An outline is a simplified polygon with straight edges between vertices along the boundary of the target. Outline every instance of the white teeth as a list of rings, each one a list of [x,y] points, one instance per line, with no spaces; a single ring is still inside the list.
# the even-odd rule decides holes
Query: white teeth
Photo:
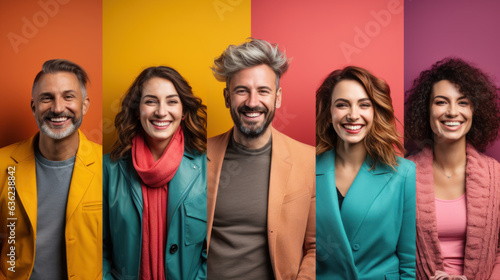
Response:
[[[259,116],[261,113],[257,112],[251,113],[248,112],[244,114],[248,117],[252,117],[251,118]]]
[[[445,122],[443,123],[447,126],[458,126],[462,123],[458,122]]]
[[[49,119],[53,122],[62,122],[67,120],[69,118],[65,117],[61,117],[57,118],[51,118]]]
[[[152,121],[152,122],[154,125],[162,127],[163,126],[167,126],[172,122],[170,121]]]
[[[361,129],[362,126],[360,125],[343,125],[344,127],[350,130],[356,130]]]

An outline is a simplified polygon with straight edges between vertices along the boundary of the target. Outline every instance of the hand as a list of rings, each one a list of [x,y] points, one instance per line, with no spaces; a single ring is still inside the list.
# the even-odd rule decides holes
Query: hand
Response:
[[[435,274],[430,280],[467,280],[467,277],[462,275],[450,275],[442,271],[438,270],[437,270]]]

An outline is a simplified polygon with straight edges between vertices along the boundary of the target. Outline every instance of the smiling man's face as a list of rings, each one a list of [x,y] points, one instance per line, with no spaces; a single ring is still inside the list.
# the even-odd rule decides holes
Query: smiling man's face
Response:
[[[276,73],[267,65],[263,64],[241,70],[232,77],[229,84],[229,88],[225,90],[225,97],[226,107],[230,108],[231,115],[235,126],[242,135],[247,138],[256,138],[263,134],[270,129],[270,125],[274,117],[276,108],[279,108],[281,104],[281,88],[276,90]]]
[[[44,74],[40,79],[33,93],[31,104],[32,112],[36,119],[37,125],[42,133],[53,139],[63,139],[75,133],[81,125],[83,116],[88,111],[89,100],[87,97],[83,98],[81,86],[75,74],[67,72],[58,72],[54,73]]]

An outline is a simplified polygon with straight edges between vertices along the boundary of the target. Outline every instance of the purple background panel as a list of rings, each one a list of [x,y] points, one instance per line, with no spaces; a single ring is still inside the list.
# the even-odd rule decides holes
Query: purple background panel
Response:
[[[441,0],[437,1],[425,0],[406,0],[405,4],[404,45],[404,71],[405,91],[409,89],[421,71],[428,69],[431,65],[445,57],[452,56],[459,57],[481,69],[492,77],[497,85],[500,86],[500,1],[488,0],[482,1],[460,0]],[[486,150],[486,154],[500,161],[500,138],[495,144]]]

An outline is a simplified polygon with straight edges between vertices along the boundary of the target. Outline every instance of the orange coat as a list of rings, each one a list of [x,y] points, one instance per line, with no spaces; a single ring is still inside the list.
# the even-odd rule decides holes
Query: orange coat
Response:
[[[315,148],[298,142],[272,128],[272,153],[267,217],[268,239],[270,257],[274,273],[276,279],[315,279],[316,244],[315,231]],[[231,130],[223,134],[209,139],[207,151],[208,162],[207,167],[207,222],[208,228],[207,235],[208,245],[210,241],[221,169],[226,149],[230,139]]]
[[[10,145],[0,150],[0,279],[29,279],[34,265],[36,232],[37,226],[37,197],[35,159],[33,144],[36,136],[27,140]],[[102,279],[102,150],[101,146],[90,141],[79,130],[79,146],[75,161],[67,203],[65,235],[66,243],[66,256],[68,279]],[[9,176],[8,171],[9,167],[15,167],[14,179],[16,190],[14,215],[10,216],[9,203],[10,190],[8,184]],[[7,218],[15,218],[15,244],[10,244],[8,238],[11,234],[10,230],[5,224],[14,221]],[[9,254],[11,250],[11,246],[15,246],[15,272],[9,271]]]

